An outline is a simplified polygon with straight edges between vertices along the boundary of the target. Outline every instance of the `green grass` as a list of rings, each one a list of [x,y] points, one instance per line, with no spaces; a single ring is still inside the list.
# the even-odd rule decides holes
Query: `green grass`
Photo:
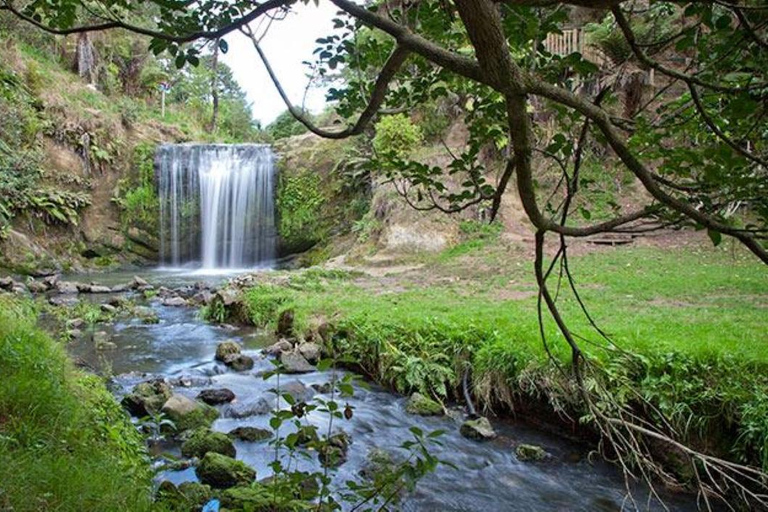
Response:
[[[618,248],[571,258],[571,266],[582,296],[594,318],[624,353],[611,347],[590,328],[573,295],[564,286],[557,301],[572,330],[590,340],[581,345],[600,370],[596,376],[617,399],[628,404],[636,391],[651,401],[693,442],[700,442],[714,431],[730,433],[717,453],[768,467],[768,402],[763,398],[768,392],[768,335],[766,331],[766,308],[768,304],[768,270],[748,256],[710,248],[694,249]],[[513,399],[528,396],[543,397],[580,413],[571,391],[557,379],[539,335],[532,267],[526,256],[497,242],[475,238],[463,243],[474,245],[470,249],[450,250],[427,261],[425,268],[386,289],[371,280],[325,280],[308,287],[262,285],[246,293],[255,324],[271,323],[283,309],[294,309],[298,330],[309,330],[315,316],[332,319],[342,354],[359,363],[377,379],[404,393],[417,389],[441,398],[456,392],[466,363],[471,362],[476,395],[485,406],[512,405]],[[569,363],[570,349],[549,319],[545,323],[550,348],[557,361]]]
[[[73,511],[96,510],[105,511],[148,510],[150,503],[150,475],[142,439],[100,379],[80,373],[74,369],[63,348],[35,327],[36,312],[30,302],[2,296],[0,300],[0,366],[3,375],[0,381],[0,509],[17,511]]]

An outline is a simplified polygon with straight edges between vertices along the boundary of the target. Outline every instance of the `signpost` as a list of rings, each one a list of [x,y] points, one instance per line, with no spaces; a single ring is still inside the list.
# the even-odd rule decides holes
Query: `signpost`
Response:
[[[165,102],[166,94],[171,88],[170,84],[166,82],[162,82],[158,85],[161,92],[161,117],[165,119]]]

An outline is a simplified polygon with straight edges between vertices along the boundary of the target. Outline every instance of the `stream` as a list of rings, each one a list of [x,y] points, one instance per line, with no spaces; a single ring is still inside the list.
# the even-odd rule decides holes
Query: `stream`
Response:
[[[347,461],[335,471],[334,482],[357,479],[368,453],[376,447],[395,454],[404,452],[399,446],[411,437],[409,427],[416,426],[426,432],[441,429],[446,431],[432,453],[456,467],[443,465],[420,481],[415,491],[404,499],[400,508],[409,511],[605,511],[634,510],[632,503],[627,501],[624,480],[615,467],[588,456],[589,447],[538,431],[522,422],[509,419],[490,418],[499,437],[489,442],[472,441],[459,435],[462,416],[424,417],[406,414],[405,399],[374,384],[356,387],[354,398],[339,400],[355,407],[351,421],[341,420],[339,425],[352,439]],[[108,332],[117,349],[99,353],[88,335],[69,344],[72,355],[96,368],[107,368],[114,377],[114,392],[119,396],[128,392],[137,383],[157,376],[167,378],[174,386],[174,391],[194,399],[202,389],[228,388],[237,395],[234,403],[217,406],[221,415],[212,427],[225,433],[239,426],[269,427],[269,411],[242,417],[246,409],[258,410],[264,399],[274,406],[275,375],[265,381],[259,374],[274,368],[260,350],[276,341],[272,336],[251,328],[211,325],[199,319],[195,308],[163,306],[158,299],[146,303],[157,313],[160,323],[145,325],[135,318],[96,328]],[[266,442],[252,443],[236,441],[237,457],[256,469],[258,480],[269,476],[275,449]],[[235,340],[243,346],[243,352],[255,360],[254,369],[236,373],[213,359],[217,345],[225,340]],[[226,276],[205,276],[175,272],[152,271],[141,274],[152,284],[172,287],[204,281],[220,283]],[[514,445],[526,442],[543,447],[552,457],[544,462],[520,462],[514,454]],[[282,384],[300,381],[310,394],[318,395],[311,386],[331,381],[331,373],[317,371],[309,374],[280,376]],[[133,274],[116,273],[96,276],[67,276],[67,279],[86,281],[93,279],[107,285],[127,282]],[[670,510],[696,510],[695,504],[689,495],[663,495]],[[157,479],[178,483],[197,480],[193,469],[158,473]],[[638,486],[633,490],[640,510],[648,510],[647,491]],[[309,460],[300,459],[298,469],[318,470],[320,466],[315,455]],[[328,418],[313,411],[307,419],[322,430]],[[179,446],[169,442],[161,448],[172,456],[180,456]],[[106,302],[108,295],[81,295],[79,299]],[[657,503],[649,510],[664,510]]]

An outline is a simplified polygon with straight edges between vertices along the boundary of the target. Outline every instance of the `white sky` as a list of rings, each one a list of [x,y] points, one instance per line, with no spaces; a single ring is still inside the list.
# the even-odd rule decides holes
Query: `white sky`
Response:
[[[302,61],[314,61],[312,53],[316,46],[315,40],[330,34],[332,29],[332,19],[337,11],[336,7],[328,1],[321,1],[317,8],[312,1],[307,5],[300,3],[294,5],[292,11],[285,20],[274,21],[268,33],[260,44],[282,85],[294,105],[301,105],[308,79],[306,75],[307,69]],[[222,58],[232,69],[236,80],[246,92],[251,102],[254,118],[260,120],[264,127],[287,108],[277,92],[250,40],[240,33],[235,33],[226,38],[230,50]],[[314,88],[309,91],[305,104],[308,109],[316,113],[322,110],[325,104],[325,90]],[[256,28],[256,22],[251,27]]]

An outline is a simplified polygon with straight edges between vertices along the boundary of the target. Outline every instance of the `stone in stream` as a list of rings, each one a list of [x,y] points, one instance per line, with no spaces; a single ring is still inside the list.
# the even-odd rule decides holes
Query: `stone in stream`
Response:
[[[147,281],[142,278],[138,276],[134,276],[131,282],[128,286],[132,289],[136,290],[142,288],[142,287],[151,286]]]
[[[159,506],[159,510],[178,511],[200,510],[213,497],[214,493],[210,486],[194,482],[187,482],[181,483],[178,487],[171,482],[166,480],[161,483],[157,491],[155,498],[155,503]]]
[[[280,360],[284,367],[284,373],[289,374],[297,374],[315,372],[315,367],[310,364],[299,352],[285,352],[280,355]]]
[[[215,359],[220,361],[224,361],[226,356],[237,354],[240,354],[241,350],[241,346],[237,343],[233,341],[224,341],[218,345],[216,350]]]
[[[187,305],[187,301],[181,297],[178,296],[174,297],[170,297],[162,300],[162,304],[165,306],[178,307],[182,307]]]
[[[122,293],[128,290],[129,290],[129,286],[125,284],[120,284],[112,287],[111,290],[112,293]]]
[[[242,354],[232,354],[225,356],[223,361],[225,365],[226,365],[233,370],[238,372],[250,370],[254,367],[254,360],[249,356]]]
[[[66,326],[70,328],[78,329],[84,327],[85,325],[85,321],[81,318],[75,318],[66,321]]]
[[[193,458],[191,457],[202,458],[208,453],[212,452],[232,457],[236,457],[236,449],[231,439],[224,433],[212,431],[208,428],[201,428],[194,431],[190,437],[181,445],[181,452],[184,457]]]
[[[515,449],[515,453],[518,459],[522,462],[538,462],[543,461],[551,457],[544,449],[538,446],[529,444],[520,444]]]
[[[171,398],[172,394],[170,386],[162,379],[155,379],[150,381],[139,383],[133,388],[132,392],[124,397],[121,402],[124,408],[132,415],[138,417],[142,417],[159,412],[165,403]]]
[[[220,388],[218,389],[207,389],[202,391],[197,395],[197,399],[202,401],[207,404],[212,405],[216,405],[231,402],[235,399],[235,393],[226,388]]]
[[[393,456],[388,452],[379,448],[374,448],[367,453],[366,459],[358,473],[362,478],[369,480],[374,480],[382,475],[390,474],[394,471],[395,465]]]
[[[308,402],[314,395],[314,390],[308,387],[299,381],[291,381],[281,386],[281,393],[288,393],[297,401],[301,401]]]
[[[147,324],[155,324],[159,323],[159,317],[155,311],[151,308],[146,306],[137,306],[132,309],[132,314],[142,321],[142,323]]]
[[[79,291],[79,284],[75,282],[62,281],[58,281],[55,286],[58,293],[63,294],[77,294]]]
[[[31,293],[38,294],[46,292],[48,288],[43,282],[32,279],[27,283],[27,287]]]
[[[265,415],[271,412],[274,406],[262,396],[252,401],[244,403],[229,404],[222,409],[222,413],[224,417],[239,419],[250,417],[252,416]]]
[[[330,381],[322,384],[312,384],[311,387],[317,392],[321,394],[330,394],[333,389],[333,385]]]
[[[236,439],[247,442],[256,442],[268,439],[272,437],[273,433],[271,430],[259,428],[257,427],[241,426],[230,431],[227,435]]]
[[[488,419],[484,417],[478,417],[476,418],[467,420],[461,425],[460,430],[461,435],[467,438],[475,440],[488,440],[496,437],[496,433],[492,427]]]
[[[88,291],[90,293],[98,294],[105,293],[111,293],[111,290],[112,291],[110,287],[93,284],[89,286]]]
[[[351,442],[349,435],[342,431],[332,435],[323,446],[319,447],[318,454],[319,460],[324,467],[337,467],[346,462],[348,449]]]
[[[406,413],[424,416],[434,416],[443,414],[443,408],[441,404],[434,400],[415,391],[408,400],[406,407]]]
[[[68,307],[76,305],[79,301],[76,296],[59,295],[59,296],[50,297],[48,300],[49,304],[55,306],[59,306]]]
[[[60,279],[60,275],[58,274],[48,276],[44,277],[42,281],[46,286],[49,290],[52,289],[56,288],[57,283]]]
[[[263,349],[263,352],[268,355],[275,356],[279,356],[285,352],[289,352],[293,350],[293,344],[289,340],[285,339],[280,339],[279,341],[270,346]]]
[[[306,342],[301,344],[298,348],[299,353],[311,364],[317,364],[320,359],[322,354],[322,350],[319,344],[312,342]]]
[[[100,308],[102,312],[109,313],[107,314],[112,314],[116,313],[118,309],[114,306],[110,304],[106,303],[108,304],[101,304]]]
[[[195,473],[202,483],[209,485],[214,488],[224,489],[240,485],[250,485],[255,479],[256,475],[256,471],[248,466],[244,463],[227,456],[212,452],[210,452],[205,455],[196,469]]]
[[[175,425],[177,433],[182,431],[195,429],[201,427],[209,427],[218,418],[219,414],[217,410],[207,404],[201,403],[179,394],[173,394],[165,403],[161,409]]]

